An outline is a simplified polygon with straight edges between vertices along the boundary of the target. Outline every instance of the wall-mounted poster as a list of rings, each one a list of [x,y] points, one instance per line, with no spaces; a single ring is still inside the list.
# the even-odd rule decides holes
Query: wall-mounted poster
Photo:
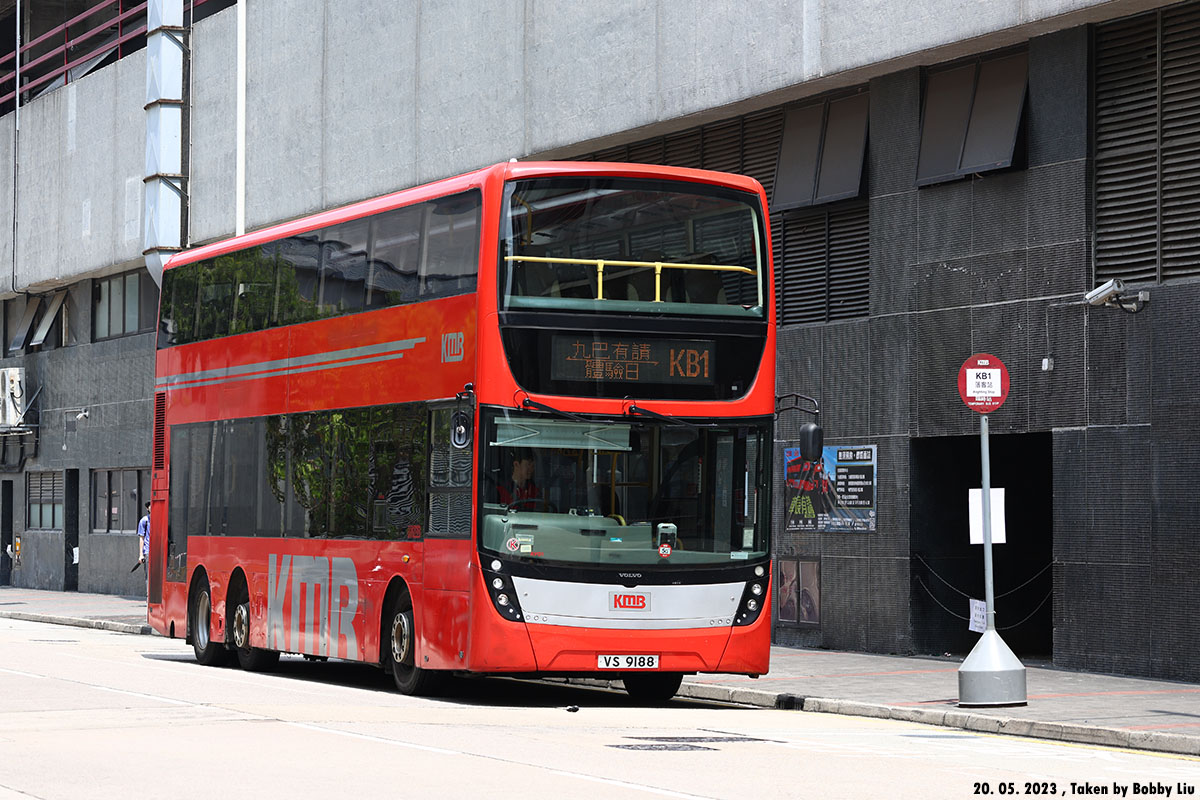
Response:
[[[820,590],[819,561],[811,560],[779,559],[777,563],[778,567],[778,622],[786,624],[813,625],[820,625]]]
[[[798,622],[816,625],[820,623],[820,590],[819,561],[800,560],[799,565]]]
[[[785,530],[791,532],[873,532],[876,528],[876,445],[857,445],[853,446],[825,446],[820,463],[802,460],[798,447],[783,447],[785,478]]]
[[[778,584],[779,588],[778,593],[779,602],[778,609],[778,621],[785,623],[798,623],[799,580],[797,560],[781,559],[777,561],[779,575]]]

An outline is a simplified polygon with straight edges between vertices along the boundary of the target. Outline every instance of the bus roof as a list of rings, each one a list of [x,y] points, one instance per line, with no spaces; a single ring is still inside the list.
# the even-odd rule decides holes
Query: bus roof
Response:
[[[168,260],[166,269],[292,236],[410,204],[434,199],[484,185],[489,179],[502,181],[571,175],[654,178],[678,180],[720,185],[757,194],[763,191],[758,181],[749,177],[707,170],[636,163],[550,161],[523,162],[514,160],[460,175],[420,185],[276,224],[241,235],[179,252]]]

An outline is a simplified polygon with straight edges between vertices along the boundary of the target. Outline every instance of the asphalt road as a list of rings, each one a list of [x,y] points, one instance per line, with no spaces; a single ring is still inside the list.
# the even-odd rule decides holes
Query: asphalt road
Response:
[[[571,686],[497,679],[456,681],[445,699],[408,698],[394,693],[380,671],[367,666],[286,658],[271,675],[199,666],[181,641],[0,619],[0,798],[261,797],[469,796],[738,798],[873,798],[1083,795],[1085,788],[1105,788],[1110,796],[1187,797],[1200,787],[1200,759],[988,735],[896,721],[677,701],[665,708],[639,707],[621,693]]]

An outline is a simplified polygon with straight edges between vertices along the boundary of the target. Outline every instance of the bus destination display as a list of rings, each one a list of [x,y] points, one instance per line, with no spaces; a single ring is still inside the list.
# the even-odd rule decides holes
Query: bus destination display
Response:
[[[710,340],[641,339],[637,337],[606,337],[578,334],[574,335],[555,335],[552,340],[551,379],[558,381],[593,381],[653,384],[683,384],[712,385],[715,373],[715,343]]]

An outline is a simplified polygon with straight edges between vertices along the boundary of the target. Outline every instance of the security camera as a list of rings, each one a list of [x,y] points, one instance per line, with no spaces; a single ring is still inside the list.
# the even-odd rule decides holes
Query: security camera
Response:
[[[1124,291],[1124,283],[1119,279],[1112,279],[1085,294],[1085,299],[1090,305],[1099,306],[1112,302],[1118,298]]]
[[[76,420],[79,421],[89,418],[89,413],[87,409],[82,409],[76,416]]]

